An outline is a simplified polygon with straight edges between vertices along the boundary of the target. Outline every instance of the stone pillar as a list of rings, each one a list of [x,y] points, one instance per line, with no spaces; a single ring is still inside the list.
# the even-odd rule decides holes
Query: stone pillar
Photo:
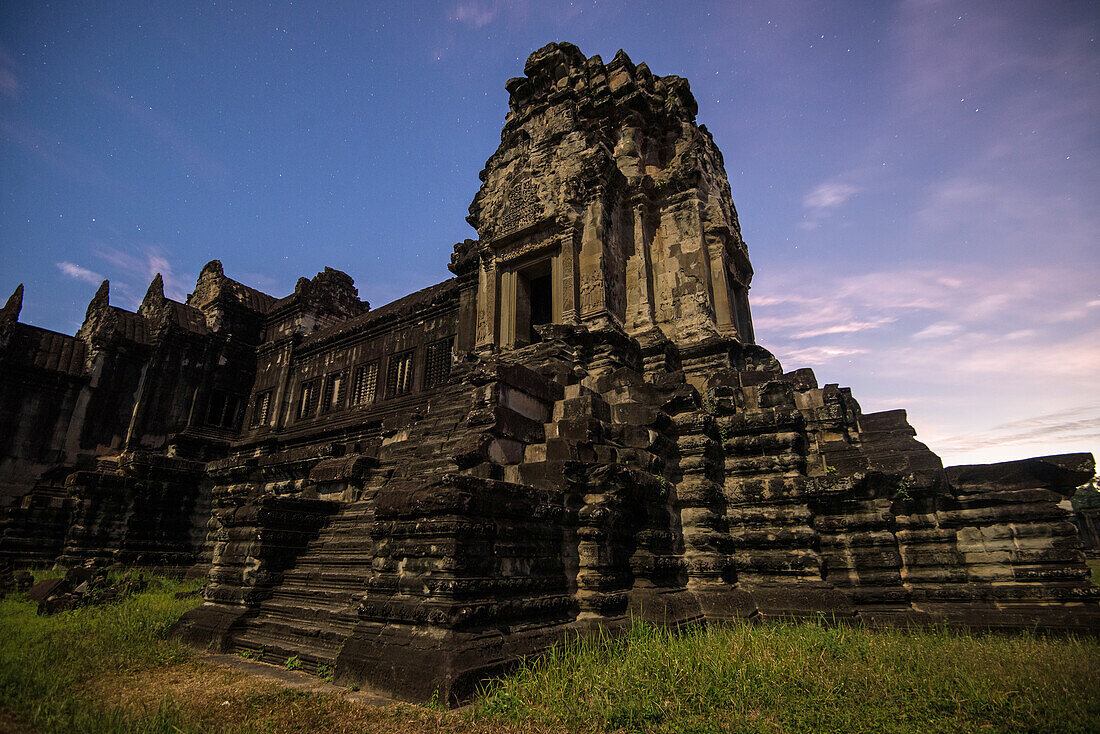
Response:
[[[644,205],[638,204],[633,207],[633,232],[634,252],[627,262],[627,283],[634,286],[627,285],[627,331],[634,333],[653,329],[653,291],[649,249],[651,245],[651,238],[648,233]]]
[[[749,301],[747,293],[749,286],[745,285],[736,285],[734,296],[738,318],[736,325],[738,335],[743,343],[750,344],[755,344],[754,328],[753,328]]]
[[[505,348],[511,348],[517,345],[517,336],[516,332],[517,316],[518,274],[513,270],[505,270],[500,273],[500,287],[498,304],[500,345]]]
[[[583,322],[590,322],[607,319],[608,315],[606,286],[604,267],[604,243],[605,215],[602,198],[597,198],[589,203],[585,213],[579,262],[580,266],[580,317]]]
[[[554,274],[555,284],[560,280],[560,319],[562,324],[579,324],[579,315],[578,276],[576,239],[573,234],[574,226],[569,226],[561,237],[560,256],[555,259],[556,267]]]
[[[563,323],[564,319],[563,303],[565,292],[565,285],[563,282],[563,275],[562,256],[560,252],[551,257],[551,273],[552,301],[551,305],[552,319],[552,323]]]
[[[733,305],[731,301],[731,292],[728,274],[728,270],[724,241],[708,242],[710,261],[711,289],[713,308],[719,332],[730,334],[736,331],[736,325],[733,318]]]
[[[498,311],[498,276],[495,264],[492,259],[482,258],[479,271],[478,303],[475,348],[480,351],[492,349],[496,343]]]

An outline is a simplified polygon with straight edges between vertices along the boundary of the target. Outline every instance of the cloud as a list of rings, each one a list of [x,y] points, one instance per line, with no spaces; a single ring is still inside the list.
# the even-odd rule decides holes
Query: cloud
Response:
[[[962,327],[958,324],[947,322],[940,322],[929,325],[912,336],[915,339],[932,339],[950,336],[957,334],[962,331]]]
[[[71,262],[64,261],[55,264],[66,275],[72,278],[90,283],[98,286],[104,279],[102,275],[93,271]]]
[[[468,0],[455,6],[452,17],[457,21],[473,28],[481,28],[493,21],[496,17],[500,9],[500,4],[495,2],[480,2],[476,0]]]
[[[979,265],[939,265],[847,274],[814,268],[787,270],[770,279],[763,273],[754,284],[752,303],[758,341],[774,352],[787,370],[813,366],[821,383],[844,381],[867,412],[905,406],[921,439],[950,464],[1014,459],[1027,455],[1096,450],[1100,433],[1100,415],[1085,406],[1100,405],[1100,324],[1086,304],[1097,299],[1092,269],[1033,265],[1008,268],[1002,261]]]
[[[112,286],[115,286],[121,300],[134,308],[141,302],[149,283],[157,273],[161,273],[166,297],[183,302],[195,279],[189,275],[179,274],[161,248],[153,245],[140,244],[134,246],[129,250],[103,245],[96,248],[95,254],[113,267]]]
[[[801,230],[812,231],[818,229],[824,219],[854,196],[861,191],[860,187],[852,184],[833,180],[821,184],[805,195],[802,202],[803,207],[807,212],[803,221],[797,225]]]
[[[868,349],[830,345],[825,345],[805,347],[797,347],[778,345],[774,350],[777,355],[781,355],[783,359],[790,362],[788,368],[809,366],[815,367],[834,363],[841,359],[868,353]]]
[[[557,8],[549,4],[542,5],[526,0],[461,0],[453,6],[447,18],[476,31],[491,24],[505,24],[515,30],[541,25],[568,23],[583,12],[582,3],[570,3],[566,8]],[[443,55],[452,49],[443,49]]]
[[[992,331],[974,332],[936,352],[930,352],[928,356],[936,359],[919,359],[913,354],[915,364],[934,369],[932,362],[951,365],[952,370],[986,379],[1000,379],[1005,386],[1044,380],[1061,380],[1063,389],[1077,389],[1081,397],[1097,394],[1095,375],[1100,372],[1100,328],[1094,328],[1068,337],[1060,334],[1048,335],[1041,339],[1020,337],[1014,332],[1004,334]]]
[[[791,271],[771,280],[760,279],[753,291],[762,294],[752,299],[755,330],[761,344],[776,345],[775,353],[790,369],[805,363],[846,373],[851,355],[871,354],[866,363],[874,363],[876,379],[889,376],[899,385],[913,380],[958,389],[961,381],[981,380],[1006,389],[1057,379],[1059,390],[1078,389],[1097,394],[1094,376],[1100,372],[1100,324],[1095,323],[1092,310],[1081,306],[1095,290],[1088,269],[1037,267],[1001,271],[994,265],[890,270],[828,277],[816,268],[812,273]]]
[[[776,276],[757,278],[752,301],[756,331],[766,339],[799,340],[888,329],[893,338],[924,340],[982,334],[999,342],[1039,337],[1044,341],[1057,334],[1078,334],[1094,312],[1086,305],[1095,291],[1089,270],[1038,266],[1004,270],[997,262],[986,265],[946,265],[830,275],[816,267],[812,271],[788,270]]]
[[[804,208],[817,211],[837,208],[861,190],[854,185],[837,182],[828,182],[820,185],[804,197],[803,202]]]
[[[823,327],[815,328],[793,334],[791,338],[800,339],[826,335],[853,333],[875,328],[892,322],[896,319],[887,317],[866,321],[852,320]]]
[[[1068,441],[1073,440],[1094,441],[1100,438],[1100,404],[1090,404],[1065,410],[1004,423],[985,430],[961,435],[949,436],[939,439],[937,444],[954,451],[966,451],[1010,445],[1044,444],[1050,441]]]

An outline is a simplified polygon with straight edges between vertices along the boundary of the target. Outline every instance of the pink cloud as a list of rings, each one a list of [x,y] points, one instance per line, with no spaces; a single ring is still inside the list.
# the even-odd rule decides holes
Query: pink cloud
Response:
[[[72,278],[97,285],[101,283],[104,279],[102,275],[91,270],[74,263],[64,261],[56,264],[59,269],[66,275]]]
[[[803,206],[808,209],[819,210],[830,209],[840,206],[861,190],[853,185],[837,182],[828,182],[820,185],[804,197]]]

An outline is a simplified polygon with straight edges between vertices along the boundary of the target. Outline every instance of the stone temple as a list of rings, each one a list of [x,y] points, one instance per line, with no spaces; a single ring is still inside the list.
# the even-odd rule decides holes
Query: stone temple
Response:
[[[184,304],[166,298],[158,275],[135,314],[111,305],[105,281],[75,337],[19,323],[20,289],[0,312],[0,553],[17,565],[98,561],[166,567],[206,575],[205,603],[181,619],[175,633],[203,649],[249,652],[277,664],[296,654],[307,670],[331,664],[337,680],[411,699],[463,697],[480,680],[572,633],[621,628],[635,617],[662,624],[817,616],[874,625],[940,622],[994,628],[1100,631],[1100,609],[1074,526],[1059,503],[1093,475],[1093,458],[1085,453],[949,469],[916,438],[902,410],[864,415],[849,389],[819,382],[808,368],[787,372],[754,338],[748,292],[753,273],[719,150],[703,125],[686,79],[656,75],[621,51],[608,63],[559,42],[531,54],[522,77],[507,81],[510,105],[498,150],[488,159],[468,220],[478,235],[454,246],[452,278],[372,310],[347,275],[327,268],[280,299],[235,282],[211,261]]]

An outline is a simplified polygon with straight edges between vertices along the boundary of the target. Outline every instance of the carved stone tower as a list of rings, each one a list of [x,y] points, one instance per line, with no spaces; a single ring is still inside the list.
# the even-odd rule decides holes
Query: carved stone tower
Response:
[[[606,65],[598,55],[588,59],[571,43],[554,43],[529,56],[525,77],[509,80],[510,107],[497,152],[488,160],[468,221],[477,229],[478,278],[476,347],[514,348],[538,339],[537,327],[546,323],[581,324],[594,331],[610,330],[638,339],[649,357],[670,341],[680,350],[722,338],[753,342],[747,292],[752,273],[720,153],[706,129],[695,124],[697,105],[686,80],[676,76],[654,76],[645,64],[634,65],[622,50]]]

